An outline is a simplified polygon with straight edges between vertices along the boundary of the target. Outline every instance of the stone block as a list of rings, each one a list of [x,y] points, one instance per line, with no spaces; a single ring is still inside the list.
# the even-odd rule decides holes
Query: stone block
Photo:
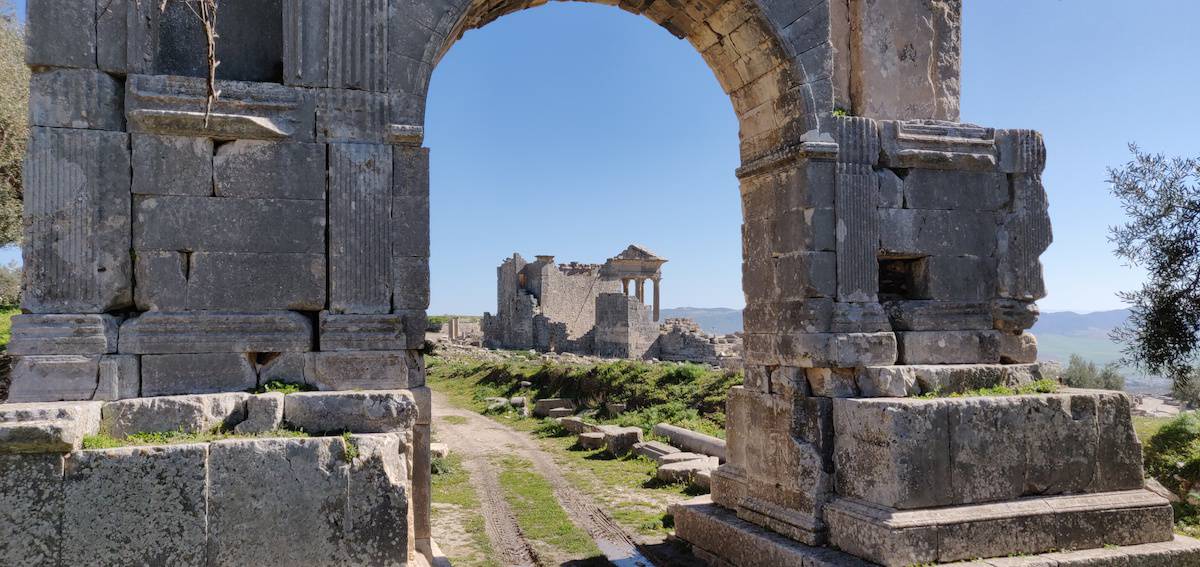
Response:
[[[906,397],[920,393],[920,388],[914,373],[906,366],[875,366],[856,369],[855,379],[859,394],[863,397]]]
[[[568,408],[553,408],[547,412],[547,417],[554,419],[562,418],[567,417],[574,415],[575,410]]]
[[[923,259],[917,266],[916,277],[913,296],[925,299],[959,302],[980,302],[989,300],[996,295],[996,265],[994,259],[987,257],[965,256],[954,257],[944,256],[934,256]]]
[[[807,333],[780,335],[779,340],[778,352],[781,361],[789,366],[805,368],[849,368],[861,366],[894,364],[897,359],[897,347],[895,334],[889,332],[881,333]]]
[[[214,196],[256,199],[280,199],[325,200],[326,147],[320,144],[272,142],[253,140],[237,140],[218,147],[212,159]]]
[[[24,276],[22,308],[32,313],[96,313],[118,310],[132,304],[130,248],[130,163],[127,134],[92,130],[35,127],[31,129],[25,165],[24,246]]]
[[[997,130],[995,137],[1000,156],[999,165],[1000,170],[1006,173],[1019,173],[1040,174],[1044,169],[1046,162],[1046,149],[1042,135],[1038,132],[1031,130]]]
[[[96,392],[92,399],[97,400],[112,401],[139,397],[141,389],[141,378],[140,357],[133,355],[107,355],[100,358],[98,383]]]
[[[634,446],[642,441],[642,430],[638,427],[613,427],[604,431],[604,439],[605,445],[609,453],[619,457],[625,456],[632,451]]]
[[[242,391],[254,388],[257,384],[257,373],[250,355],[243,353],[205,353],[201,354],[171,354],[145,355],[141,356],[142,370],[142,396],[169,396],[187,394],[201,394]]]
[[[396,256],[428,256],[430,252],[430,206],[428,197],[400,195],[393,198],[392,207],[392,253]]]
[[[166,136],[134,133],[132,137],[133,173],[132,192],[137,195],[160,195],[209,196],[213,194],[213,142],[210,138],[179,136]],[[165,201],[169,206],[176,205],[174,201]],[[185,227],[171,227],[178,231]]]
[[[413,525],[408,520],[410,495],[404,463],[395,434],[382,436],[352,436],[348,441],[356,447],[357,456],[350,458],[342,438],[230,440],[210,445],[209,472],[209,521],[208,560],[217,565],[379,564],[401,566],[407,564]],[[245,530],[246,525],[258,526],[257,530]]]
[[[149,311],[177,311],[200,310],[228,311],[245,310],[292,310],[317,311],[325,306],[326,267],[324,254],[260,253],[225,253],[157,251],[137,252],[135,270],[138,282],[135,292],[137,307]]]
[[[887,254],[906,255],[960,256],[964,255],[991,256],[996,250],[999,219],[997,213],[990,211],[896,209],[879,209],[881,251]]]
[[[95,0],[29,0],[26,6],[25,61],[29,66],[69,67],[90,69],[96,67],[96,11]]]
[[[1002,333],[992,330],[985,331],[917,331],[896,333],[899,349],[901,363],[910,365],[933,364],[968,364],[975,363],[994,364],[1000,362],[1001,342]]]
[[[119,349],[122,353],[141,354],[216,353],[245,352],[269,353],[276,352],[306,352],[312,349],[312,327],[308,318],[299,313],[238,313],[204,312],[177,313],[149,312],[123,322],[120,330]]]
[[[0,423],[17,423],[31,421],[63,421],[77,423],[85,435],[98,433],[100,425],[102,402],[90,401],[80,402],[20,403],[10,403],[0,404]]]
[[[869,165],[839,164],[837,178],[836,216],[837,220],[837,297],[840,302],[876,302],[879,284],[878,263],[877,256],[880,231],[878,178]]]
[[[127,77],[126,110],[129,130],[134,132],[233,139],[282,140],[309,141],[313,139],[316,98],[306,91],[272,83],[218,80],[217,87],[222,95],[213,102],[211,113],[206,113],[208,105],[206,80],[198,77],[132,74]],[[129,64],[133,67],[135,46],[131,39]]]
[[[288,85],[315,87],[329,87],[329,0],[282,0],[283,23],[283,82]]]
[[[316,120],[316,133],[318,142],[352,142],[382,144],[388,142],[388,133],[394,124],[404,125],[421,123],[419,119],[423,114],[423,109],[413,108],[406,100],[406,96],[398,93],[388,93],[343,89],[321,89],[318,93]]]
[[[324,254],[325,206],[322,201],[178,196],[148,196],[134,199],[134,248],[138,250],[217,252]]]
[[[339,314],[323,311],[320,315],[319,323],[321,351],[362,351],[420,349],[425,339],[426,317],[424,311],[416,311],[388,314]]]
[[[568,399],[560,399],[553,398],[545,399],[535,400],[532,412],[535,417],[548,417],[551,409],[564,408],[574,411],[575,407],[574,402]]]
[[[991,330],[993,326],[992,314],[988,304],[983,303],[948,301],[910,300],[908,301],[888,301],[884,306],[893,328],[898,331],[951,331],[974,330]]]
[[[1041,313],[1037,304],[1029,301],[1020,301],[1008,299],[997,299],[992,301],[991,308],[994,328],[1001,331],[1013,333],[1018,333],[1033,327]]]
[[[118,319],[112,315],[94,314],[71,315],[67,314],[23,314],[12,317],[12,338],[7,348],[9,355],[49,355],[72,354],[86,355],[115,353],[117,349],[117,337]]]
[[[859,394],[855,379],[855,373],[853,369],[808,368],[806,372],[807,380],[813,396],[835,398],[842,397],[855,397]]]
[[[892,331],[892,326],[881,304],[874,302],[854,303],[838,302],[833,304],[833,310],[829,330],[834,333],[874,333]]]
[[[260,358],[257,362],[260,386],[273,381],[277,381],[289,384],[309,384],[315,374],[315,352],[284,352],[273,356]]]
[[[877,171],[877,175],[879,179],[879,207],[884,208],[899,209],[904,207],[904,189],[903,184],[904,182],[893,170],[887,169],[882,169]]]
[[[769,231],[763,235],[763,245],[770,245],[769,250],[747,250],[746,256],[765,255],[769,253],[785,254],[799,252],[826,251],[835,251],[837,246],[836,235],[836,210],[829,208],[819,209],[795,209],[776,212],[777,217],[761,222],[748,222],[744,227],[753,238],[752,230],[760,225]]]
[[[309,383],[321,390],[387,390],[413,388],[424,385],[424,370],[422,356],[418,351],[346,351],[344,352],[326,352],[314,353],[313,374]]]
[[[833,417],[835,436],[834,456],[838,495],[862,499],[884,506],[906,509],[940,505],[946,501],[945,490],[951,483],[952,462],[947,451],[931,449],[949,446],[951,432],[947,430],[948,404],[942,400],[923,401],[918,403],[890,398],[865,401],[838,399],[833,402]]]
[[[334,1],[329,3],[329,18],[328,35],[329,87],[340,89],[355,89],[367,91],[387,91],[389,58],[388,53],[388,32],[389,5],[383,2],[344,2]]]
[[[205,566],[206,498],[206,445],[197,444],[150,447],[135,447],[77,452],[67,456],[63,483],[64,501],[61,559],[65,564],[112,565],[150,564],[159,561],[170,565]]]
[[[1042,376],[1038,365],[956,364],[946,365],[911,365],[892,368],[911,374],[919,389],[919,393],[932,393],[946,395],[999,386],[1014,387],[1040,380]]]
[[[125,124],[123,105],[124,88],[120,81],[105,73],[90,69],[55,69],[33,73],[30,79],[29,114],[31,126],[119,131],[123,131]]]
[[[577,443],[580,448],[587,450],[597,450],[604,447],[605,439],[605,434],[600,431],[589,431],[587,432],[579,433],[577,437]]]
[[[682,462],[707,459],[712,457],[703,454],[688,452],[677,452],[660,456],[656,461],[661,465],[678,463]]]
[[[1095,476],[1089,488],[1094,491],[1122,490],[1142,487],[1138,480],[1144,478],[1141,442],[1134,431],[1131,410],[1132,403],[1129,396],[1123,393],[1098,392],[1097,417],[1099,438],[1096,444],[1096,458],[1098,462]]]
[[[64,501],[62,484],[63,472],[63,455],[0,455],[0,542],[0,564],[37,567],[56,567],[61,564],[59,555]]]
[[[421,147],[410,147],[398,145],[393,145],[393,165],[394,169],[392,194],[396,196],[417,197],[429,198],[429,149]]]
[[[1014,210],[1003,217],[998,236],[997,258],[999,267],[998,284],[1000,297],[1027,301],[1034,301],[1045,296],[1045,290],[1040,257],[1054,240],[1047,207],[1045,192],[1039,177],[1035,175],[1013,175]]]
[[[837,294],[836,285],[837,279],[836,254],[827,252],[815,252],[811,253],[798,253],[775,258],[773,262],[774,277],[780,300],[799,300],[816,297],[833,297]]]
[[[109,392],[116,391],[128,396],[130,384],[137,385],[137,361],[116,355],[49,355],[45,356],[24,356],[16,357],[11,370],[12,380],[8,395],[8,403],[94,400],[112,399]]]
[[[128,24],[128,64],[130,72],[163,75],[207,77],[207,53],[206,36],[194,7],[178,2],[147,6],[140,2],[132,2]],[[223,40],[216,43],[216,58],[223,63],[216,70],[217,79],[234,79],[268,83],[280,81],[282,62],[282,11],[279,0],[255,0],[228,3],[221,7],[221,17],[217,18],[215,34]]]
[[[49,420],[47,421],[25,421],[0,423],[0,454],[68,453],[80,448],[85,432],[78,423],[66,420]]]
[[[705,473],[709,474],[719,466],[719,461],[714,457],[703,457],[698,459],[674,462],[660,465],[656,472],[656,479],[669,483],[693,483],[698,475]]]
[[[645,441],[633,445],[633,452],[639,455],[655,461],[661,463],[660,459],[673,454],[680,453],[679,449],[668,444],[657,441]]]
[[[119,75],[124,75],[127,68],[127,0],[107,0],[102,4],[96,4],[97,64],[100,70]]]
[[[393,176],[392,149],[385,145],[369,144],[331,144],[329,151],[329,245],[331,309],[336,312],[351,313],[387,313],[391,310],[393,277],[392,264],[393,233],[392,192]]]
[[[1058,549],[1075,549],[1162,542],[1172,540],[1170,510],[1164,499],[1142,490],[1028,499],[1002,503],[952,507],[933,510],[901,511],[850,499],[839,499],[827,508],[833,543],[841,549],[887,566],[953,562],[982,558],[1035,554]]]
[[[585,422],[582,418],[571,416],[569,417],[564,417],[557,420],[564,430],[576,434],[599,430],[597,426]]]
[[[418,417],[418,406],[412,393],[405,390],[381,391],[327,392],[304,392],[287,395],[284,400],[284,419],[293,428],[313,433],[381,433],[404,432],[412,428]]]
[[[1000,173],[922,169],[910,169],[904,180],[904,190],[905,208],[913,209],[999,210],[1007,205],[1009,200],[1008,176]]]
[[[230,430],[247,419],[246,405],[253,395],[240,392],[219,394],[152,397],[124,400],[105,404],[102,413],[101,430],[106,434],[116,438],[123,438],[136,433],[160,433],[175,432],[202,433],[218,428]]]
[[[997,169],[997,153],[994,130],[969,124],[925,120],[895,121],[888,120],[879,122],[882,164],[891,168],[923,168],[990,172]]]
[[[1027,332],[1023,332],[1018,334],[1000,333],[1000,362],[1006,364],[1014,364],[1035,363],[1038,359],[1038,344],[1035,336]]]

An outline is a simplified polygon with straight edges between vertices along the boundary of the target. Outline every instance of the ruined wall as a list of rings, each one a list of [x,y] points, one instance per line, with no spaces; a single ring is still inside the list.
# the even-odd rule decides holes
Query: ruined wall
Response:
[[[559,266],[549,265],[543,268],[540,285],[541,313],[550,319],[565,325],[566,339],[577,339],[590,331],[596,325],[596,298],[602,293],[616,293],[621,291],[621,284],[618,280],[606,277],[600,265],[582,266],[573,266],[568,264]]]
[[[615,358],[645,359],[658,358],[659,325],[651,321],[647,306],[635,297],[619,293],[606,293],[600,295],[596,301],[595,354],[602,357]]]
[[[657,344],[658,358],[667,361],[692,362],[709,364],[717,366],[722,365],[722,360],[740,357],[740,340],[735,336],[718,337],[704,333],[696,323],[690,319],[667,319],[661,326]]]

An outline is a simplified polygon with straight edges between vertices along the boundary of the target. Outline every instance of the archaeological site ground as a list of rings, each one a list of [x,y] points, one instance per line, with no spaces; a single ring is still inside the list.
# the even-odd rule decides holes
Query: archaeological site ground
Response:
[[[31,130],[24,176],[24,288],[8,351],[14,358],[7,402],[0,405],[0,565],[444,565],[431,532],[432,483],[431,428],[435,412],[472,452],[512,452],[469,471],[498,479],[474,506],[511,512],[526,532],[537,519],[585,531],[545,535],[628,566],[652,556],[602,511],[603,496],[572,492],[556,464],[475,414],[451,409],[427,386],[430,187],[424,111],[433,68],[464,33],[545,0],[28,0],[27,22]],[[722,423],[699,423],[726,438],[682,427],[599,424],[573,414],[599,374],[535,371],[513,388],[564,395],[490,400],[496,410],[563,418],[545,427],[571,432],[579,446],[650,457],[659,481],[699,483],[707,494],[669,502],[672,562],[718,566],[907,566],[963,562],[975,566],[1200,566],[1200,542],[1174,534],[1171,503],[1145,484],[1141,447],[1125,394],[1060,387],[1044,379],[1031,329],[1045,293],[1040,257],[1052,240],[1043,174],[1048,149],[1032,124],[978,125],[959,122],[960,0],[611,0],[601,3],[644,16],[696,48],[732,102],[739,124],[745,332],[734,342],[707,336],[684,321],[659,322],[663,258],[635,245],[598,264],[558,264],[553,256],[505,259],[498,269],[498,310],[480,323],[484,343],[526,356],[599,357],[703,362],[715,367],[736,354],[742,385],[728,387],[737,371],[636,365],[656,387],[639,395],[695,410],[720,390]],[[513,564],[543,563],[516,530],[495,535]],[[592,400],[613,415],[637,408],[600,397]],[[480,367],[438,360],[449,371],[479,375]]]

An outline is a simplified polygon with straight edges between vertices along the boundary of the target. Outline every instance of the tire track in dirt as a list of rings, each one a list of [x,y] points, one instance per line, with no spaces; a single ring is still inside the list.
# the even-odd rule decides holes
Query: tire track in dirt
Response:
[[[470,473],[471,482],[483,503],[487,532],[497,550],[519,547],[525,549],[528,558],[536,563],[538,558],[531,545],[520,534],[520,530],[504,499],[495,469],[488,461],[489,457],[505,450],[532,463],[535,471],[551,485],[556,499],[573,523],[590,536],[609,561],[618,567],[653,567],[652,563],[640,554],[632,537],[588,496],[571,485],[551,456],[544,452],[531,437],[473,412],[449,406],[443,395],[435,391],[433,395],[433,416],[437,421],[438,439],[462,456],[464,465]],[[456,416],[467,421],[459,425],[440,418]],[[519,537],[520,544],[515,546],[509,537]],[[511,559],[505,554],[506,565]]]

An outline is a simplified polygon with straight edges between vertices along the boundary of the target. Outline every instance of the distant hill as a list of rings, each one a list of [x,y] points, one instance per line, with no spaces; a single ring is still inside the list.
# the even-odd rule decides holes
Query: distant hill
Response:
[[[1043,312],[1033,330],[1037,334],[1051,334],[1106,339],[1111,331],[1122,324],[1128,319],[1130,312],[1126,309],[1105,311],[1082,314],[1071,312]]]
[[[661,318],[688,318],[693,320],[708,333],[720,335],[740,332],[743,328],[742,313],[740,309],[722,308],[704,308],[682,307],[681,308],[663,309],[661,313]]]

